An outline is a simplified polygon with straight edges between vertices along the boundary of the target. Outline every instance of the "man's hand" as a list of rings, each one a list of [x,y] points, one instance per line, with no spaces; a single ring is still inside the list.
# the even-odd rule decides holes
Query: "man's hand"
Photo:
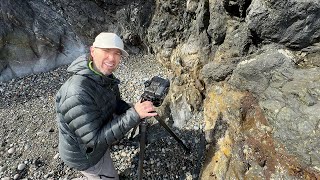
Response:
[[[148,117],[152,117],[158,115],[155,111],[155,109],[151,101],[146,101],[142,102],[137,102],[134,106],[134,108],[139,115],[141,119]]]

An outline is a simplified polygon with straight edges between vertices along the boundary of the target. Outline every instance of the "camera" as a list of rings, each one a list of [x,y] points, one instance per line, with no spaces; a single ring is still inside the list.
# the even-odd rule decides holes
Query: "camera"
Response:
[[[162,103],[166,96],[169,90],[170,84],[169,80],[168,79],[164,79],[160,77],[156,76],[154,76],[154,77],[144,83],[145,87],[145,91],[144,92],[141,96],[142,102],[145,101],[151,101],[155,107],[159,107]]]

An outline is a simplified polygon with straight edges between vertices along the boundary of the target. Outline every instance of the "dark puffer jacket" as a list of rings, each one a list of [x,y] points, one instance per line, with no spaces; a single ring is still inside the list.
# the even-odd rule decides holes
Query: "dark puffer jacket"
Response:
[[[59,129],[59,151],[61,159],[69,166],[81,170],[85,170],[94,165],[101,159],[110,145],[124,137],[128,131],[139,123],[140,118],[136,111],[126,103],[120,99],[120,95],[118,87],[119,81],[114,76],[110,77],[97,75],[88,68],[88,57],[84,55],[75,60],[69,67],[67,71],[74,73],[61,87],[56,96],[56,104],[57,118]],[[113,116],[117,114],[120,116]]]

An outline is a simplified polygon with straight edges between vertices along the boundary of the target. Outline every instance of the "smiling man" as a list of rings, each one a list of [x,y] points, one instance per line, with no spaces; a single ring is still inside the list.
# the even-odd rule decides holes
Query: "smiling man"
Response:
[[[115,71],[119,64],[121,59],[121,55],[126,56],[127,58],[128,54],[124,49],[123,51],[123,43],[121,39],[116,34],[110,33],[101,33],[95,38],[95,42],[93,44],[90,48],[90,52],[93,60],[94,68],[101,71],[102,74],[106,75],[110,75],[114,71]]]
[[[59,153],[61,158],[67,165],[80,171],[85,176],[85,179],[119,179],[118,175],[110,155],[110,146],[124,137],[125,134],[139,123],[141,119],[148,117],[156,116],[152,102],[148,101],[140,102],[135,103],[133,107],[129,106],[126,102],[121,99],[118,86],[119,81],[113,74],[120,62],[122,56],[128,56],[128,53],[124,50],[124,46],[120,37],[113,33],[109,33],[103,32],[98,35],[90,48],[90,53],[79,57],[66,69],[73,74],[61,87],[56,96],[56,104],[57,120],[59,131]]]

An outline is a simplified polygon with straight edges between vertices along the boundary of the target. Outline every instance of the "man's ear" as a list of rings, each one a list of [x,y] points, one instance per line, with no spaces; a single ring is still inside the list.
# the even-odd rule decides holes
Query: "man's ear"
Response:
[[[90,54],[93,58],[94,51],[96,49],[92,46],[90,46]]]

